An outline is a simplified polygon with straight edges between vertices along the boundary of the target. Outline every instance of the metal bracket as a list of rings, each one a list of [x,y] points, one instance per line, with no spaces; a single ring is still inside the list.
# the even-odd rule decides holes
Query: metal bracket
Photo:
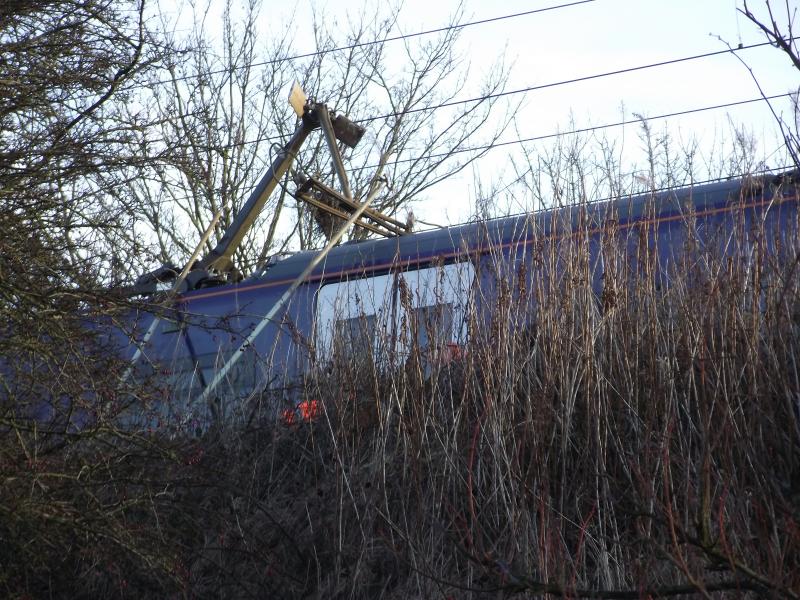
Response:
[[[334,218],[332,225],[335,225],[338,220],[345,221],[355,212],[361,208],[361,203],[349,198],[314,178],[309,178],[300,184],[294,194],[297,199],[305,201],[317,209]],[[368,208],[363,210],[362,217],[355,221],[354,225],[387,238],[410,233],[406,224],[376,210]]]

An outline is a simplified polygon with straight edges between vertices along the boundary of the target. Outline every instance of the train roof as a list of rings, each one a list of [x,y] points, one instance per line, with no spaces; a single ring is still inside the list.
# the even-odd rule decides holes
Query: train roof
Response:
[[[710,207],[738,200],[742,189],[749,189],[756,192],[787,179],[797,181],[798,171],[775,176],[729,180],[618,198],[545,209],[534,212],[426,230],[398,237],[373,239],[357,242],[349,242],[334,248],[308,278],[317,280],[332,274],[374,272],[399,266],[455,260],[478,248],[528,239],[533,235],[549,235],[554,232],[575,228],[581,221],[599,224],[610,218],[622,223],[641,220],[645,211],[653,211],[654,215],[663,216],[669,213],[683,213],[690,209],[699,212]],[[295,279],[319,251],[314,250],[295,253],[235,285],[241,289],[253,284],[260,284]]]

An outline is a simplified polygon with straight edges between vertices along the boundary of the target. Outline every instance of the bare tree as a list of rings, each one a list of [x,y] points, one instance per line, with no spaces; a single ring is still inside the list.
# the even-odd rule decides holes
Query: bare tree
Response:
[[[399,215],[433,185],[462,170],[487,150],[469,151],[470,146],[487,146],[496,140],[508,122],[498,112],[496,93],[503,88],[507,69],[501,64],[474,90],[476,101],[439,108],[458,99],[468,83],[469,66],[458,52],[460,12],[454,16],[450,26],[435,36],[390,42],[386,41],[395,31],[398,9],[362,15],[348,22],[344,35],[322,15],[314,24],[315,51],[301,57],[291,56],[295,46],[289,34],[261,42],[256,26],[260,2],[249,0],[239,12],[233,0],[226,2],[222,15],[222,41],[216,46],[207,38],[205,23],[211,16],[211,2],[194,14],[194,29],[186,41],[187,49],[171,64],[167,81],[154,82],[149,107],[161,122],[158,140],[139,139],[142,153],[159,153],[165,162],[147,178],[130,183],[138,201],[133,211],[144,216],[159,245],[159,261],[182,263],[217,209],[223,208],[219,237],[271,161],[274,146],[282,144],[294,130],[294,116],[285,99],[292,81],[296,79],[310,95],[368,128],[360,147],[344,153],[354,197],[364,197],[377,177],[387,177],[390,190],[379,198],[375,207],[390,215]],[[291,196],[293,185],[287,178],[273,196],[236,256],[237,266],[246,273],[270,255],[292,248],[313,248],[323,237],[308,207]],[[295,175],[311,175],[332,185],[334,173],[323,138],[312,139],[295,162]]]
[[[796,69],[800,72],[800,48],[794,28],[798,10],[796,4],[789,0],[779,1],[773,4],[772,0],[764,0],[762,10],[755,12],[745,0],[742,8],[738,10],[761,30],[771,44],[783,51],[788,57]],[[787,150],[795,166],[800,169],[800,104],[798,99],[799,89],[791,95],[792,107],[792,119],[788,122],[770,107],[786,143]],[[751,74],[758,84],[757,76],[750,70]]]
[[[42,0],[4,3],[0,11],[2,22],[0,81],[4,92],[0,96],[0,195],[6,212],[12,211],[42,235],[55,236],[63,247],[65,258],[73,266],[92,257],[96,265],[115,270],[115,247],[137,248],[123,213],[107,191],[121,180],[131,163],[140,167],[143,159],[126,151],[135,131],[142,127],[141,119],[131,120],[120,109],[145,70],[156,60],[156,47],[149,43],[143,1],[126,3],[116,7],[102,0]]]
[[[0,3],[0,335],[0,587],[3,597],[106,596],[112,581],[106,564],[131,573],[146,572],[162,584],[170,579],[163,569],[152,569],[169,558],[156,540],[133,537],[128,527],[131,510],[142,510],[154,487],[131,462],[131,456],[165,457],[166,449],[152,446],[144,435],[120,428],[119,415],[131,405],[146,406],[154,389],[122,384],[120,361],[93,324],[98,320],[106,323],[115,316],[114,297],[104,290],[117,271],[112,247],[135,247],[119,209],[107,192],[124,178],[131,164],[142,165],[138,158],[125,152],[132,132],[141,124],[124,120],[121,108],[132,85],[159,58],[160,50],[151,44],[142,0],[127,2],[104,0],[38,0]],[[120,489],[135,480],[137,486]]]

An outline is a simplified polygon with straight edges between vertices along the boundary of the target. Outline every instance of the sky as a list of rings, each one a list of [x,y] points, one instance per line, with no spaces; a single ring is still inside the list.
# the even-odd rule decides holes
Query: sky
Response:
[[[735,46],[764,42],[764,36],[737,9],[742,3],[736,0],[595,0],[581,4],[464,28],[458,43],[477,81],[499,56],[512,63],[507,89],[523,88],[727,49],[726,43]],[[503,140],[532,137],[631,119],[637,114],[647,117],[758,98],[759,90],[747,67],[730,53],[717,56],[529,92],[513,98],[520,103],[515,116],[515,130],[508,131]],[[745,105],[651,122],[655,130],[667,131],[680,144],[696,139],[702,152],[713,156],[722,138],[731,137],[732,124],[747,131],[757,140],[759,157],[770,167],[784,166],[786,159],[773,117],[764,101]],[[476,174],[484,183],[501,185],[514,175],[509,171],[510,154],[520,149],[518,145],[492,151],[469,171],[430,190],[414,209],[416,216],[438,223],[455,223],[469,218]],[[314,14],[328,14],[344,19],[374,5],[362,0],[340,0],[314,3],[265,0],[261,13],[265,32],[290,21],[301,53],[313,49],[311,34]],[[766,96],[797,91],[800,86],[800,73],[780,50],[768,46],[739,52],[755,74]],[[407,34],[444,26],[460,6],[457,1],[404,0],[396,32]],[[571,0],[507,0],[501,3],[471,0],[463,3],[464,21],[475,21],[564,4]],[[637,124],[599,131],[624,147],[632,165],[642,153]],[[773,101],[773,108],[785,117],[791,114],[789,98]],[[750,8],[763,13],[762,0],[752,0]],[[541,151],[543,144],[535,144],[532,151]]]

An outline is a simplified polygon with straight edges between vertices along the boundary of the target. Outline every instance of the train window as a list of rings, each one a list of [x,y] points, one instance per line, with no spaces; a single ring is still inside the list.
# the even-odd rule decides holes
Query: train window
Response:
[[[376,330],[377,320],[377,315],[371,315],[369,316],[363,315],[355,318],[340,319],[335,322],[334,331],[334,343],[341,343],[343,351],[357,355],[370,355],[375,351],[374,344],[377,334]]]
[[[383,275],[375,277],[347,280],[323,286],[317,294],[316,327],[316,336],[318,355],[329,358],[334,350],[352,352],[354,343],[356,351],[366,351],[371,345],[374,351],[376,340],[385,338],[391,330],[394,287],[394,275]]]
[[[428,347],[464,344],[467,338],[466,319],[475,273],[471,262],[453,264],[334,283],[323,286],[318,292],[317,301],[316,329],[318,356],[330,358],[332,351],[342,349],[355,353],[371,350],[375,357],[387,356],[404,359],[415,345],[424,352]]]
[[[421,349],[425,349],[435,346],[439,346],[453,342],[453,304],[436,304],[416,308],[412,310],[409,326],[411,337],[409,341]]]

